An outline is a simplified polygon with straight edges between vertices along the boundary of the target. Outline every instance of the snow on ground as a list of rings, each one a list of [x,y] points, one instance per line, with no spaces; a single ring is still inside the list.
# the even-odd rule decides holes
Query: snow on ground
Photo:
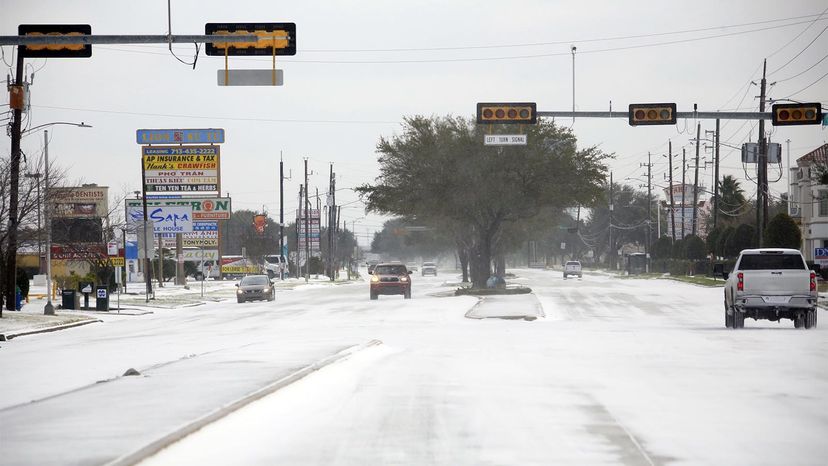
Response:
[[[445,277],[415,279],[412,301],[389,295],[370,302],[367,283],[332,286],[318,283],[278,292],[276,302],[237,304],[229,299],[194,307],[156,308],[151,316],[102,315],[103,323],[51,334],[18,338],[0,347],[0,372],[14,376],[0,378],[0,424],[16,428],[3,431],[0,455],[8,464],[100,464],[130,452],[285,375],[347,347],[377,338],[385,343],[322,370],[231,415],[162,452],[147,464],[748,464],[821,464],[828,455],[828,406],[821,401],[828,390],[828,327],[798,330],[791,323],[747,322],[745,330],[724,329],[722,290],[663,280],[619,279],[605,274],[586,274],[583,279],[562,280],[560,271],[516,270],[521,282],[533,288],[546,316],[535,321],[464,318],[477,301],[476,297],[440,297]],[[131,366],[142,372],[142,377],[116,378]]]
[[[387,346],[315,374],[246,408],[162,452],[146,464],[214,464],[228,457],[245,464],[821,464],[828,455],[828,407],[821,401],[828,386],[824,369],[828,360],[828,334],[824,327],[812,331],[794,330],[791,323],[748,322],[744,331],[724,329],[720,288],[707,288],[664,280],[615,279],[609,276],[588,275],[582,280],[563,280],[551,272],[520,270],[545,307],[546,318],[534,322],[445,318],[439,326],[384,328],[373,332]]]

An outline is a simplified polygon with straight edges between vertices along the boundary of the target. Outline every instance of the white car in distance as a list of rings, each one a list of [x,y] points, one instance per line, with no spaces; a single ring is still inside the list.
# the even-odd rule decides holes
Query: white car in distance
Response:
[[[582,278],[582,267],[580,261],[567,261],[564,266],[563,277],[565,280],[569,276],[577,274],[578,278]]]

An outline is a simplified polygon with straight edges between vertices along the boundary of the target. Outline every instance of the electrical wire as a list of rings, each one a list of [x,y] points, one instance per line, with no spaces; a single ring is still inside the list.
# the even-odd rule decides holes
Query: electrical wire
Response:
[[[793,57],[784,64],[783,65],[768,73],[768,76],[771,76],[782,69],[783,69],[797,58],[809,48],[827,29],[828,31],[828,26],[826,26],[818,35]]]
[[[783,82],[796,78],[809,71],[818,65],[827,58],[828,58],[828,55],[825,55],[818,61],[806,69],[799,73],[790,77],[784,79],[780,79],[775,81],[777,83]]]
[[[828,76],[828,72],[827,72],[810,84],[799,90],[795,92],[788,94],[788,98],[792,97],[806,90],[819,82]]]

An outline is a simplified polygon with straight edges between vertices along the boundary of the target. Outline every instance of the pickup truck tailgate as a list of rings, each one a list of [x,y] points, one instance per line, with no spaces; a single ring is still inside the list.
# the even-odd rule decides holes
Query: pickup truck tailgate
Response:
[[[748,270],[743,272],[744,294],[750,294],[755,293],[765,295],[806,295],[810,293],[810,271],[806,270]]]

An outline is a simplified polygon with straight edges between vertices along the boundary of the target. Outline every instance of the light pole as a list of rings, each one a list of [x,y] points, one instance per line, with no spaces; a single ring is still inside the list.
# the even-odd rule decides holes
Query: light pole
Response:
[[[46,226],[46,256],[47,302],[44,308],[44,315],[54,315],[54,307],[52,303],[51,263],[51,228],[49,216],[49,205],[47,201],[44,211],[44,222]],[[44,130],[44,196],[48,201],[49,197],[49,174],[48,141],[48,130]],[[28,134],[37,129],[55,125],[68,125],[85,128],[93,127],[82,122],[80,124],[67,122],[54,122],[36,126],[26,131],[22,136],[23,137]]]
[[[43,253],[42,250],[42,237],[41,214],[41,203],[40,180],[42,174],[38,172],[39,173],[28,173],[24,175],[24,177],[36,180],[37,200],[37,208],[36,206],[37,214],[38,258],[38,273],[42,273],[41,258]]]

